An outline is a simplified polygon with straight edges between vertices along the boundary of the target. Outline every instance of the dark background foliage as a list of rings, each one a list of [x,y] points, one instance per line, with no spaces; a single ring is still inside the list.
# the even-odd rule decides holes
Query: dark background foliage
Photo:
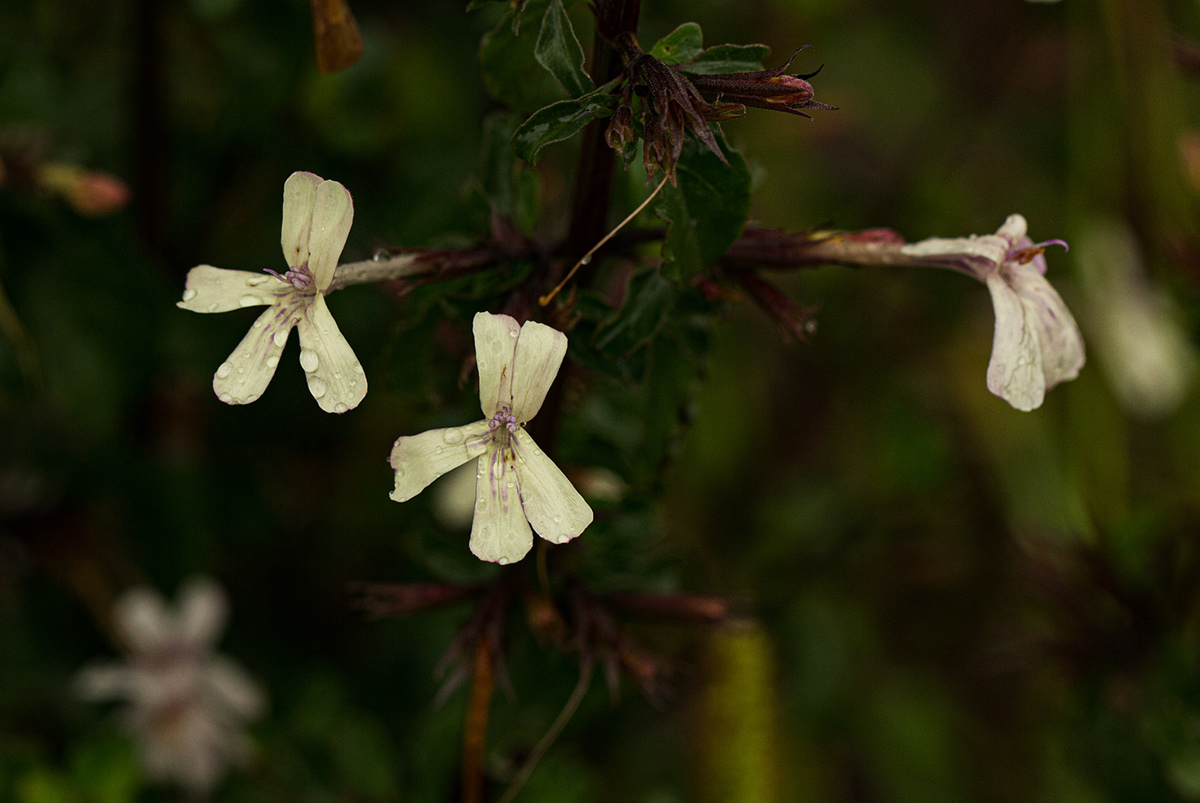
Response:
[[[107,171],[130,183],[129,207],[95,219],[8,176],[0,192],[0,694],[0,799],[34,802],[172,800],[173,792],[141,788],[131,752],[108,713],[71,697],[70,678],[87,660],[113,652],[103,633],[114,591],[141,582],[168,592],[197,572],[216,576],[233,597],[233,623],[222,645],[270,689],[271,714],[253,729],[259,760],[219,790],[230,801],[455,800],[467,690],[436,706],[434,668],[470,612],[468,604],[373,622],[352,608],[347,588],[356,581],[478,583],[497,575],[467,552],[465,531],[440,524],[431,491],[402,506],[391,502],[387,452],[396,436],[477,419],[473,380],[459,383],[473,313],[499,301],[528,265],[427,285],[400,297],[389,286],[348,288],[329,303],[372,382],[367,400],[348,416],[326,416],[310,401],[291,347],[262,401],[228,408],[212,395],[209,376],[250,326],[249,312],[204,317],[175,308],[187,269],[201,262],[241,270],[279,269],[280,186],[294,169],[340,180],[353,194],[357,215],[343,259],[367,259],[379,247],[468,245],[488,232],[488,156],[515,124],[489,90],[523,115],[563,95],[544,72],[480,75],[479,40],[499,22],[501,3],[464,14],[463,3],[354,1],[366,55],[343,74],[317,75],[310,6],[298,0],[148,0],[111,3],[48,0],[0,3],[0,158],[64,161]],[[737,599],[743,619],[718,628],[631,624],[638,642],[672,668],[669,694],[649,700],[626,677],[615,705],[598,681],[519,799],[531,801],[1159,801],[1200,799],[1200,685],[1196,672],[1200,507],[1200,412],[1193,394],[1165,416],[1130,413],[1113,391],[1115,355],[1090,338],[1089,365],[1033,414],[1016,413],[983,387],[993,318],[984,287],[953,273],[825,268],[779,279],[798,304],[820,308],[810,344],[791,343],[749,302],[730,300],[714,315],[693,287],[601,265],[580,297],[557,450],[567,466],[608,468],[628,486],[572,549],[570,565],[594,590],[717,593]],[[1194,2],[876,2],[872,0],[645,1],[640,31],[645,48],[686,20],[701,23],[707,44],[765,42],[773,67],[805,43],[795,65],[838,110],[807,120],[754,111],[722,128],[754,176],[752,221],[787,229],[892,227],[909,239],[993,232],[1012,211],[1027,216],[1035,240],[1062,237],[1080,247],[1095,229],[1130,231],[1154,280],[1174,296],[1191,343],[1197,317],[1200,88],[1179,37],[1200,37],[1200,10]],[[494,796],[555,717],[579,677],[576,657],[536,640],[518,608],[508,619],[507,667],[515,695],[494,698],[485,763]],[[579,139],[551,146],[514,194],[539,195],[542,214],[519,221],[538,238],[563,236]],[[1076,249],[1050,253],[1050,276],[1093,338],[1105,308],[1088,297]],[[647,193],[637,167],[617,176],[617,211],[628,210]],[[569,7],[586,50],[593,26],[585,3]],[[625,328],[603,327],[626,280]]]

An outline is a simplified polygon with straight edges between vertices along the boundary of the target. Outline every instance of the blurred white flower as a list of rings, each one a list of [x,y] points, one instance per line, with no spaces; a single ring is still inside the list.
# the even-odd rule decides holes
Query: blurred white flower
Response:
[[[1124,221],[1109,220],[1095,223],[1085,230],[1078,245],[1078,263],[1083,274],[1088,329],[1098,348],[1101,364],[1118,400],[1129,413],[1148,418],[1169,414],[1182,403],[1196,376],[1196,356],[1169,296],[1151,284],[1145,274],[1142,258],[1132,233]]]
[[[270,305],[227,360],[218,367],[212,384],[219,399],[229,404],[248,404],[259,398],[273,376],[293,325],[298,329],[301,347],[300,360],[311,393],[325,412],[343,413],[359,405],[368,390],[362,367],[328,310],[325,298],[352,223],[353,205],[349,192],[338,182],[324,180],[309,172],[295,172],[285,181],[281,243],[289,270],[282,276],[275,272],[255,273],[199,265],[189,272],[180,308],[203,313],[223,312],[244,307]]]
[[[548,326],[530,321],[521,326],[512,317],[481,312],[474,317],[475,349],[479,375],[481,406],[486,419],[465,426],[434,430],[396,440],[390,462],[395,472],[395,490],[389,495],[397,502],[407,501],[443,474],[477,457],[475,509],[470,542],[471,551],[480,559],[504,564],[521,559],[532,548],[532,529],[550,542],[563,543],[579,535],[592,522],[592,510],[566,477],[521,426],[536,415],[559,369],[567,347],[566,335]]]
[[[1083,340],[1075,321],[1056,291],[1045,278],[1046,264],[1043,254],[1046,245],[1064,243],[1058,239],[1036,244],[1026,235],[1027,225],[1022,215],[1012,214],[995,234],[952,239],[932,238],[902,247],[902,253],[936,265],[957,269],[987,284],[996,315],[992,353],[987,372],[987,387],[1018,410],[1028,411],[1041,406],[1046,392],[1060,382],[1075,378],[1085,361]]]
[[[250,744],[242,729],[242,722],[259,718],[265,709],[265,697],[255,682],[234,662],[212,652],[229,612],[226,597],[214,581],[196,578],[182,587],[177,610],[170,610],[156,591],[145,588],[132,589],[119,599],[113,610],[113,624],[127,651],[127,662],[112,662],[82,669],[75,680],[79,694],[89,700],[123,700],[122,719],[138,744],[141,762],[148,777],[156,781],[174,781],[193,794],[204,796],[221,780],[230,766],[244,763],[250,757]]]

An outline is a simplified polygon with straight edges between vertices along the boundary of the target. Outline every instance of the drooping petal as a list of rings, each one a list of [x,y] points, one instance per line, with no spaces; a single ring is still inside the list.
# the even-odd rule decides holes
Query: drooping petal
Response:
[[[988,278],[987,285],[992,298],[996,318],[992,353],[987,372],[987,386],[991,392],[1009,402],[1014,408],[1024,411],[1035,409],[1042,404],[1046,388],[1037,320],[1037,310],[1026,303],[1022,296],[1008,284],[1002,276],[996,275]]]
[[[500,409],[500,405],[511,403],[512,396],[511,389],[514,355],[521,330],[515,319],[509,316],[480,312],[474,317],[473,325],[476,359],[479,378],[481,407],[485,417],[489,419]]]
[[[213,388],[219,399],[228,404],[247,404],[257,400],[272,379],[292,327],[297,323],[303,303],[292,296],[283,303],[272,306],[260,316],[227,360],[220,365],[214,375]]]
[[[284,193],[281,243],[286,262],[290,268],[299,268],[309,261],[310,234],[317,188],[323,180],[314,174],[302,171],[293,173],[285,182]]]
[[[519,423],[524,423],[535,416],[556,376],[567,349],[567,338],[565,334],[549,326],[528,320],[521,328],[516,349],[512,374],[512,384],[513,414]]]
[[[227,597],[222,589],[209,578],[193,578],[179,591],[179,603],[178,624],[181,637],[194,648],[210,649],[214,646],[225,626],[229,608]]]
[[[309,269],[318,290],[323,291],[329,287],[353,221],[353,203],[349,192],[339,182],[328,180],[321,183],[316,189],[315,201],[312,207],[312,220],[309,247]]]
[[[293,290],[290,285],[270,274],[222,269],[207,265],[201,265],[190,269],[182,299],[176,306],[191,311],[205,313],[223,312],[241,308],[275,303],[280,296]]]
[[[134,653],[148,653],[160,648],[171,641],[175,636],[174,618],[166,608],[165,602],[158,592],[149,588],[134,588],[121,596],[115,604],[113,612],[114,626],[125,645]]]
[[[996,235],[1004,238],[1014,245],[1023,238],[1027,236],[1027,221],[1021,214],[1015,213],[1010,215],[997,231]]]
[[[997,271],[1007,256],[1010,245],[1006,239],[995,235],[972,236],[964,238],[931,238],[903,246],[900,252],[908,256],[924,258],[931,264],[957,269],[982,281]]]
[[[306,373],[309,390],[323,410],[340,414],[356,407],[367,394],[367,381],[361,365],[333,318],[322,295],[318,293],[304,311],[297,324],[301,346],[300,363]]]
[[[1037,330],[1041,351],[1045,390],[1049,390],[1060,382],[1076,378],[1085,361],[1084,343],[1078,326],[1059,294],[1037,270],[1033,264],[1016,268],[1011,280]]]
[[[488,429],[488,421],[479,421],[462,427],[431,430],[417,435],[400,437],[396,442],[391,453],[390,462],[395,472],[395,488],[389,497],[398,502],[407,501],[444,474],[476,457],[485,453],[487,449],[486,436]]]
[[[470,551],[482,560],[504,564],[514,562],[524,557],[532,546],[532,532],[521,503],[518,475],[513,466],[498,450],[492,450],[478,458],[476,494],[476,509],[470,540]]]
[[[593,511],[584,499],[554,462],[541,450],[526,431],[520,429],[512,435],[516,443],[515,453],[520,492],[525,514],[533,528],[540,536],[554,543],[563,543],[579,535],[593,521]]]

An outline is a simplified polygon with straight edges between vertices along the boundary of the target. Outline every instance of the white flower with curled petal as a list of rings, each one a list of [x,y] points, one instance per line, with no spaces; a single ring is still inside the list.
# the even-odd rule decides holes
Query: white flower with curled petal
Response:
[[[902,247],[902,253],[928,263],[957,269],[987,284],[996,315],[992,353],[987,372],[987,388],[1019,410],[1028,411],[1041,406],[1046,392],[1060,382],[1076,378],[1085,361],[1084,345],[1078,326],[1059,295],[1045,278],[1046,264],[1043,253],[1047,244],[1067,245],[1059,239],[1036,244],[1026,235],[1027,223],[1022,215],[1012,214],[995,234],[952,239],[932,238]]]
[[[414,436],[401,437],[395,443],[390,460],[395,473],[395,489],[389,496],[400,503],[408,500],[442,475],[476,457],[476,502],[470,541],[471,551],[482,560],[506,564],[520,559],[532,548],[532,530],[552,543],[563,543],[579,535],[593,521],[592,509],[552,460],[538,446],[522,426],[537,414],[559,369],[567,348],[567,336],[548,326],[530,321],[521,326],[510,316],[479,312],[474,319],[475,352],[479,375],[481,406],[486,419],[460,427],[433,430]]]
[[[178,610],[170,610],[156,591],[137,588],[120,597],[113,611],[113,625],[127,652],[128,662],[110,663],[84,668],[75,679],[78,692],[85,698],[95,700],[121,699],[127,702],[122,712],[124,723],[135,739],[146,776],[156,781],[175,782],[197,796],[206,796],[232,766],[244,763],[250,757],[250,743],[241,728],[242,722],[262,716],[266,700],[254,681],[234,662],[212,652],[229,612],[225,595],[213,581],[195,578],[181,589]]]
[[[295,172],[285,181],[281,243],[289,270],[282,276],[273,271],[258,273],[221,269],[202,264],[189,271],[180,308],[203,313],[223,312],[244,307],[270,305],[226,361],[219,365],[212,384],[219,399],[229,404],[248,404],[259,398],[273,376],[293,325],[298,329],[301,347],[300,360],[311,393],[325,412],[343,413],[359,405],[368,390],[362,367],[330,313],[325,298],[352,223],[353,209],[351,194],[340,184],[306,172]]]

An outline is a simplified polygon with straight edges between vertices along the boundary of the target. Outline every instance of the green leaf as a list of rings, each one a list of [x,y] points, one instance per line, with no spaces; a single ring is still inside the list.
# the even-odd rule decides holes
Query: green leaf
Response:
[[[703,75],[736,72],[758,71],[764,69],[763,62],[770,54],[770,47],[760,44],[744,45],[724,44],[708,48],[687,64],[680,65],[680,70],[684,72]]]
[[[656,42],[649,54],[669,65],[678,64],[695,58],[703,52],[701,27],[696,23],[690,22],[681,25],[665,37]]]
[[[597,329],[594,340],[595,348],[614,356],[627,356],[651,341],[665,323],[674,305],[676,290],[674,285],[663,278],[656,269],[649,269],[630,277],[622,307],[608,320]]]
[[[480,192],[491,207],[503,217],[515,223],[526,235],[531,234],[539,212],[539,197],[537,177],[524,160],[518,159],[509,143],[520,122],[520,116],[512,112],[496,112],[485,118],[480,153],[480,161],[476,176]]]
[[[740,235],[749,213],[751,178],[745,159],[719,136],[718,141],[727,159],[728,165],[692,137],[685,141],[682,155],[676,167],[678,186],[665,186],[655,207],[657,215],[669,224],[663,247],[664,273],[668,278],[687,279],[721,257]]]
[[[594,89],[594,84],[584,69],[585,56],[561,0],[551,0],[543,19],[535,47],[535,57],[538,63],[547,70],[572,97],[578,97]]]
[[[512,138],[512,149],[519,156],[532,164],[536,164],[544,148],[551,144],[568,139],[576,134],[595,118],[609,116],[618,98],[608,93],[609,85],[605,86],[579,98],[559,101],[537,111],[518,128]]]
[[[503,14],[495,27],[482,37],[479,55],[481,72],[485,87],[490,96],[518,111],[527,112],[540,108],[562,96],[562,90],[554,79],[538,62],[535,55],[539,34],[538,26],[527,24],[521,26],[519,32],[514,32],[514,24],[520,16],[520,10],[510,9]],[[535,19],[545,14],[550,0],[530,0],[525,9],[525,17]]]

